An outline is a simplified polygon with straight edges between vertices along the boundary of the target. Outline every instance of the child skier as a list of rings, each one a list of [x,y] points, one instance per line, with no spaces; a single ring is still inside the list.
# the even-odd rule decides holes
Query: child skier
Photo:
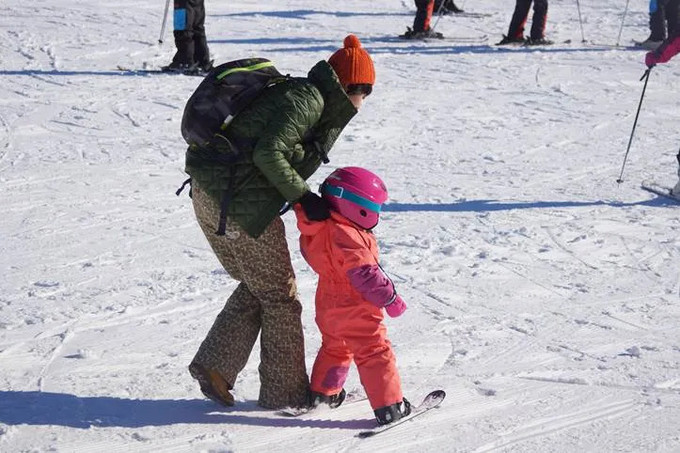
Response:
[[[641,42],[636,42],[636,46],[649,50],[654,50],[659,47],[668,36],[673,36],[679,28],[680,24],[680,0],[649,0],[649,24],[650,34],[648,38]]]
[[[387,199],[387,191],[381,179],[370,171],[357,167],[345,167],[335,171],[321,184],[320,191],[331,212],[331,217],[323,221],[310,221],[299,203],[294,206],[297,217],[302,255],[319,276],[316,294],[316,322],[322,335],[322,344],[313,367],[310,386],[312,407],[325,402],[333,407],[340,405],[346,395],[343,387],[352,359],[356,364],[360,378],[379,424],[390,423],[410,414],[411,405],[402,395],[400,379],[391,345],[386,336],[382,307],[390,317],[400,316],[406,309],[405,303],[395,290],[393,283],[378,264],[378,248],[372,229],[377,225],[381,206]]]

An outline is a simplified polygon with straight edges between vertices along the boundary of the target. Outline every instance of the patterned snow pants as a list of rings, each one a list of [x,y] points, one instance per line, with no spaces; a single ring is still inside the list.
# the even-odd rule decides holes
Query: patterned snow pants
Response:
[[[259,405],[266,408],[277,408],[302,405],[305,401],[308,387],[308,378],[305,365],[304,340],[301,319],[301,304],[297,295],[297,289],[285,235],[284,224],[278,216],[257,239],[252,238],[228,217],[225,236],[216,236],[220,209],[219,204],[194,185],[192,189],[192,199],[197,220],[217,257],[228,274],[240,283],[229,298],[200,347],[192,363],[217,372],[233,387],[238,374],[245,366],[259,333],[261,350],[259,370],[260,382]]]

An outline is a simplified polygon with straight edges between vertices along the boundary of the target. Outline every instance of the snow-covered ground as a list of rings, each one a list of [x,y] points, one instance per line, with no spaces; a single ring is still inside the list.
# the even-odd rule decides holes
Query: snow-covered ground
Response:
[[[313,187],[337,166],[362,165],[385,177],[391,201],[377,230],[385,266],[410,307],[403,317],[386,321],[397,355],[406,396],[416,402],[435,387],[449,394],[439,409],[374,438],[358,439],[354,434],[374,424],[366,401],[290,420],[258,408],[257,348],[235,386],[236,406],[228,411],[204,399],[185,368],[235,284],[219,265],[196,224],[188,197],[173,194],[183,180],[184,145],[178,129],[184,104],[200,78],[120,73],[115,66],[153,67],[168,63],[174,51],[170,30],[163,45],[157,44],[165,2],[36,0],[0,5],[0,452],[82,452],[149,451],[416,452],[680,452],[680,206],[639,189],[645,179],[671,185],[676,183],[680,60],[653,69],[622,183],[616,184],[642,90],[643,51],[610,46],[647,37],[647,2],[631,2],[622,29],[623,0],[581,0],[584,44],[575,1],[551,0],[547,35],[558,43],[548,48],[494,48],[507,29],[513,2],[460,2],[460,6],[486,17],[442,17],[436,29],[457,40],[426,43],[395,40],[413,20],[412,1],[307,0],[206,2],[208,42],[218,62],[249,56],[268,56],[284,72],[299,76],[339,47],[346,33],[356,33],[374,58],[378,77],[374,92],[344,132],[325,166],[310,180]],[[310,366],[320,341],[312,314],[315,277],[299,255],[293,216],[284,217],[304,307],[307,360]],[[363,392],[354,369],[347,390]]]

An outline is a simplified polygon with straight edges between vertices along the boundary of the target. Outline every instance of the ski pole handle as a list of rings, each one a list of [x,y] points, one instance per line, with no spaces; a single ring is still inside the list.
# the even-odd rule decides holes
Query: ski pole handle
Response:
[[[163,38],[165,31],[168,13],[169,10],[170,0],[166,0],[165,8],[163,18],[162,25],[158,41],[160,45],[161,44],[163,43]]]
[[[640,80],[645,80],[642,92],[634,122],[627,148],[624,158],[619,178],[615,181],[620,185],[623,181],[623,174],[627,159],[630,149],[636,127],[641,108],[642,103],[645,93],[649,76],[652,68],[648,68],[645,72]]]

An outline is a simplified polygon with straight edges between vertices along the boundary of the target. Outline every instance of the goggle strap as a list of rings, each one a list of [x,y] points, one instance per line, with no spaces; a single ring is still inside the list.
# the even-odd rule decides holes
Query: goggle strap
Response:
[[[382,205],[348,191],[341,187],[334,186],[324,182],[320,188],[321,194],[326,194],[350,201],[371,211],[378,213],[380,213]]]

